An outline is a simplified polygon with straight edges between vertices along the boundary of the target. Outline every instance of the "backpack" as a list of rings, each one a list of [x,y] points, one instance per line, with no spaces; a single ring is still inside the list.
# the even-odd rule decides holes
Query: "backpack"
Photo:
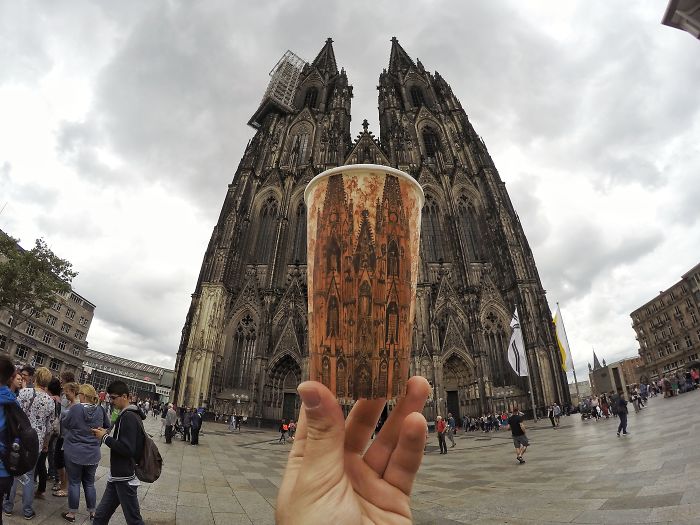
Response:
[[[138,414],[135,414],[138,419],[140,425],[143,433],[143,449],[139,459],[134,466],[135,474],[139,480],[148,483],[152,483],[159,479],[161,473],[163,461],[159,451],[155,443],[145,430],[143,422]]]
[[[7,472],[12,476],[20,476],[30,470],[36,465],[39,454],[39,442],[36,430],[31,427],[29,420],[27,416],[17,403],[11,403],[3,405],[6,421],[4,451],[1,458]],[[11,461],[10,456],[12,452],[12,446],[15,441],[19,443],[18,459]]]

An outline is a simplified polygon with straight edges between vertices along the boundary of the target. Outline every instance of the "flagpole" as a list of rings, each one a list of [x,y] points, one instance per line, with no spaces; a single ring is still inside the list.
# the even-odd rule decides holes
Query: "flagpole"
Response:
[[[528,369],[528,376],[527,374],[529,387],[532,406],[533,412],[533,417],[535,421],[538,421],[534,395],[533,385],[532,384],[531,375]]]
[[[563,316],[560,309],[559,303],[557,301],[557,309],[560,316],[560,320],[563,333],[566,340],[567,346],[569,349],[569,356],[571,360],[572,366],[573,375],[577,397],[579,405],[581,401],[580,396],[578,382],[576,377],[575,366],[573,359],[573,353],[571,352],[571,348],[568,342],[568,337],[566,333],[565,326],[563,320]]]

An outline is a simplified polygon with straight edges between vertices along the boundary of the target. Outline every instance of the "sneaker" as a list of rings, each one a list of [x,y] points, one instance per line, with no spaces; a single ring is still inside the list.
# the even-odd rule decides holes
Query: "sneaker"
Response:
[[[32,513],[28,515],[24,515],[24,519],[27,520],[32,520],[36,515],[35,511],[34,513],[33,511]]]
[[[13,515],[13,511],[8,511],[3,509],[3,513],[7,516],[11,516]]]
[[[524,458],[523,458],[519,456],[518,458],[517,456],[517,460],[518,460],[520,464],[524,464],[525,462]]]
[[[620,433],[618,430],[617,435],[617,437],[620,437]]]
[[[623,435],[630,435],[630,433],[628,432],[623,432]]]

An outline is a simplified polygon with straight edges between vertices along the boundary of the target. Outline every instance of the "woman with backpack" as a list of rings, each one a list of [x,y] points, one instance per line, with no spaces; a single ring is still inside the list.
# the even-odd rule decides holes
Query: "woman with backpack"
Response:
[[[78,397],[80,402],[71,406],[61,423],[62,431],[64,435],[64,454],[65,466],[68,477],[68,511],[60,514],[67,522],[74,522],[79,505],[81,482],[85,493],[86,505],[92,519],[95,513],[96,505],[95,473],[101,457],[100,448],[102,442],[93,435],[92,428],[109,428],[110,419],[103,407],[99,405],[97,393],[91,385],[84,384],[79,386]]]

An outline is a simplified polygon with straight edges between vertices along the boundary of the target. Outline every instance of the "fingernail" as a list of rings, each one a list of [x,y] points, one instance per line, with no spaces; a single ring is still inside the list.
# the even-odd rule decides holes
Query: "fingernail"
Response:
[[[299,386],[298,391],[304,405],[307,409],[311,409],[315,408],[320,405],[320,396],[316,389],[312,385],[306,386],[302,384]]]

